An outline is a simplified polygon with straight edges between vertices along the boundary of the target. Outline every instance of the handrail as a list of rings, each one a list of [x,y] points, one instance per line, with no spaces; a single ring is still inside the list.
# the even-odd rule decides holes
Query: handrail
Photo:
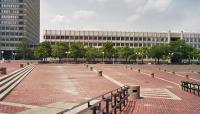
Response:
[[[73,107],[74,108],[68,109],[67,109],[56,114],[63,114],[70,111],[75,109],[85,104],[89,105],[84,109],[77,113],[78,114],[83,114],[89,111],[92,111],[92,114],[96,114],[112,112],[114,111],[115,112],[118,110],[116,109],[120,109],[121,112],[122,107],[122,103],[125,107],[128,101],[128,91],[129,87],[128,86],[124,86],[119,88],[118,88],[109,92],[107,92],[103,94],[93,98],[78,105]],[[98,101],[91,105],[91,102],[94,100],[100,100]]]

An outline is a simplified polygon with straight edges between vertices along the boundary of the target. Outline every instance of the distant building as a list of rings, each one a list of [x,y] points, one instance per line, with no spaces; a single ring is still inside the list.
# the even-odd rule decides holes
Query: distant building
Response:
[[[13,55],[17,49],[17,44],[18,44],[24,39],[26,39],[27,40],[29,45],[33,47],[33,46],[38,44],[39,43],[40,33],[40,0],[0,0],[0,49],[1,53],[0,54],[4,56],[4,58],[10,59],[13,58]]]
[[[183,40],[188,44],[192,45],[193,47],[198,48],[200,49],[200,33],[186,33],[182,32],[178,33],[170,32],[170,31],[165,33],[155,32],[127,32],[107,31],[85,31],[65,30],[45,30],[44,33],[44,40],[50,42],[51,44],[55,44],[57,42],[65,42],[69,43],[69,45],[74,42],[81,42],[85,47],[92,46],[97,48],[101,48],[105,42],[112,42],[115,47],[121,47],[128,46],[132,48],[145,47],[150,47],[156,45],[160,45],[167,44],[171,41],[174,41],[179,39]]]

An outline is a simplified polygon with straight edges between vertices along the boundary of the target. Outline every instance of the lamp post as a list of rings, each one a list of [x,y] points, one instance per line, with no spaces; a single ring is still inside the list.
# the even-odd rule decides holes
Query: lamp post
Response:
[[[4,51],[1,51],[1,55],[2,61],[4,58],[3,57]]]
[[[15,60],[16,53],[14,51],[13,56],[13,60]]]
[[[170,59],[170,63],[172,63],[171,57],[175,54],[173,53],[169,53],[170,58],[168,59]]]
[[[103,56],[103,65],[104,63],[104,52],[102,52]]]
[[[69,51],[66,52],[67,56],[67,64],[68,62],[69,57],[68,57],[71,52]]]
[[[113,63],[114,65],[115,57],[114,59],[114,54],[112,55],[113,57]]]

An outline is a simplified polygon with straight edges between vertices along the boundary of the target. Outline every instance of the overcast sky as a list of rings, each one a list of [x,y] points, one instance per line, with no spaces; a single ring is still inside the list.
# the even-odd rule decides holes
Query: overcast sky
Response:
[[[98,30],[106,30],[129,31],[146,31],[153,32],[151,31],[161,32],[165,32],[169,30],[176,31],[180,32],[181,30],[189,32],[200,32],[200,0],[41,0],[41,32],[45,29],[75,29]]]

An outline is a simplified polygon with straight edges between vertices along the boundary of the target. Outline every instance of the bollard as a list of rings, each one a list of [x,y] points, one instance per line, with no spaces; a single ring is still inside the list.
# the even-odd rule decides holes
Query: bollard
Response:
[[[158,69],[161,70],[161,68]]]
[[[175,75],[175,72],[174,71],[171,73]]]
[[[128,92],[129,96],[129,100],[138,99],[140,98],[140,86],[136,85],[128,85],[129,89]]]
[[[163,71],[166,72],[166,69]]]
[[[0,68],[1,74],[6,75],[7,73],[7,68],[3,67],[4,68]]]
[[[22,64],[20,64],[20,68],[23,68],[25,66]]]
[[[128,66],[126,66],[126,68],[127,70]]]
[[[86,65],[87,68],[90,66]]]
[[[103,71],[98,71],[98,76],[102,77],[103,75],[102,76]]]
[[[154,78],[154,73],[151,73],[151,77]]]
[[[27,61],[27,65],[30,65],[29,61],[28,63]]]
[[[132,66],[130,69],[133,70]]]
[[[189,75],[187,73],[186,78],[187,79],[189,79]]]
[[[140,69],[138,69],[139,74],[140,73]]]
[[[90,70],[93,71],[93,67],[90,67]]]

